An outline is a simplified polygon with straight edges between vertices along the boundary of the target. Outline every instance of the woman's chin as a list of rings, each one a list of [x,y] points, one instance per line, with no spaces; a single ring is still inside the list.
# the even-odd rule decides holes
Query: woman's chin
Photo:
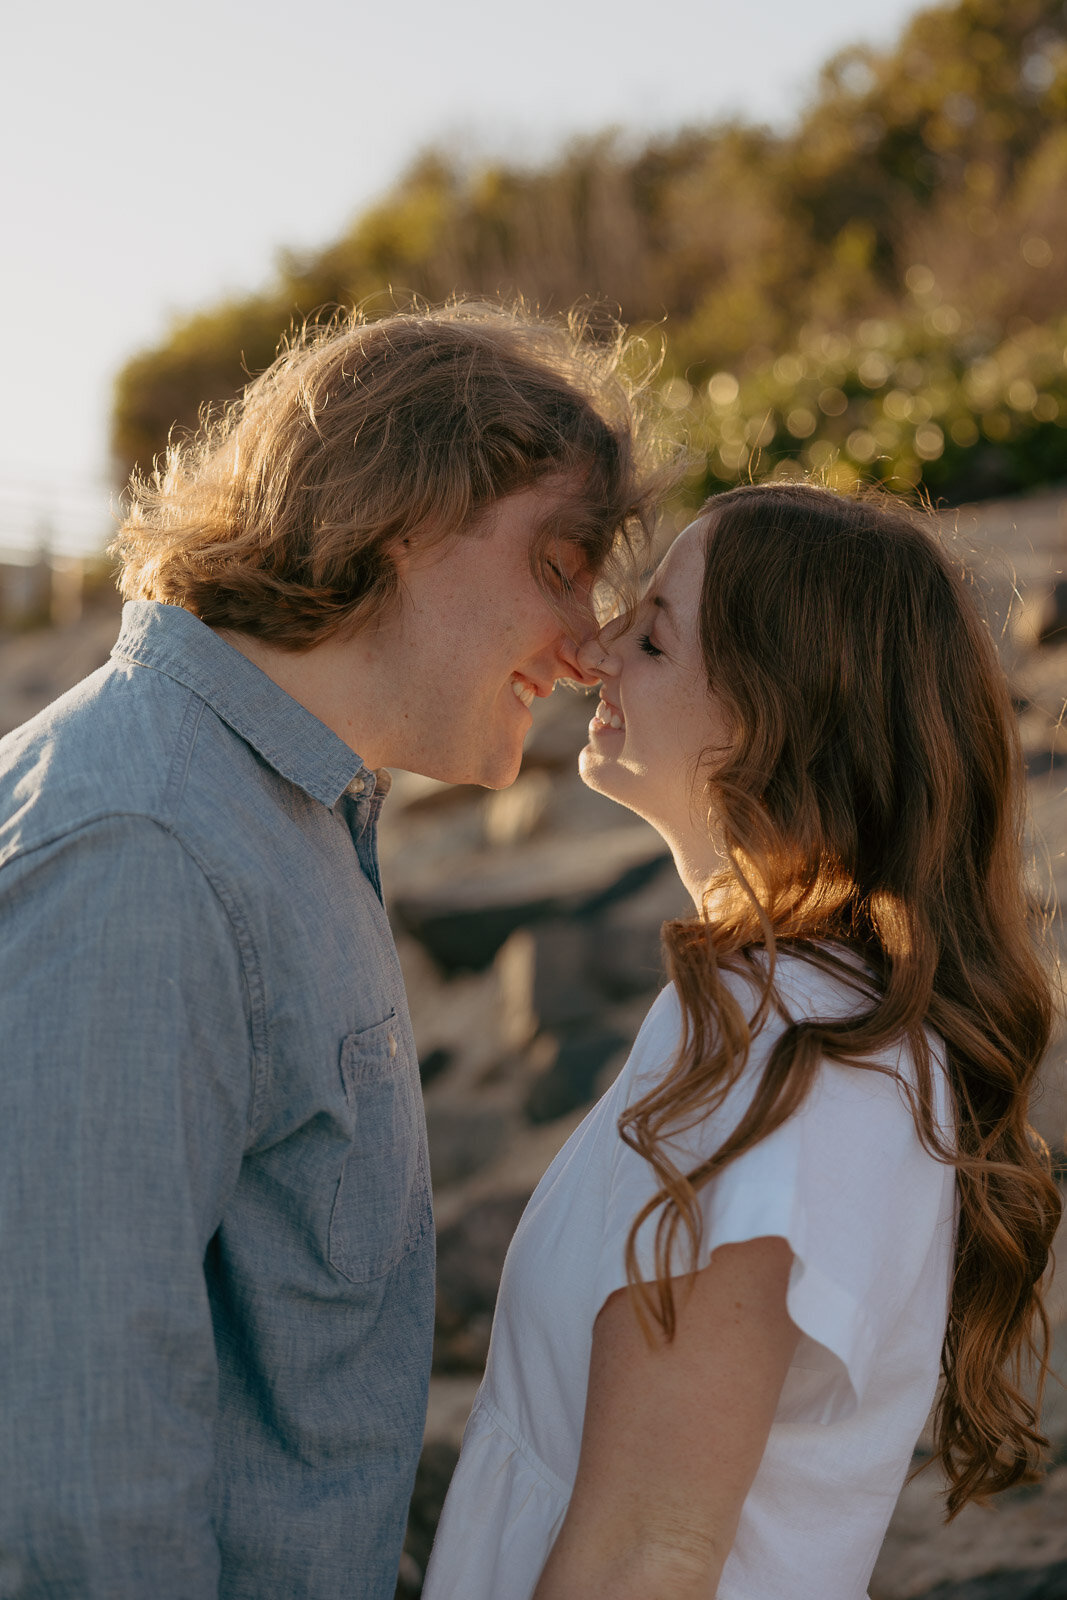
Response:
[[[634,788],[633,775],[621,768],[590,743],[580,751],[578,764],[580,777],[586,786],[630,810],[638,810],[630,796]]]
[[[586,786],[646,821],[670,844],[670,829],[656,813],[657,807],[645,802],[652,801],[652,795],[639,776],[604,758],[591,745],[586,745],[579,754],[579,775]]]
[[[607,764],[595,746],[590,741],[579,751],[578,768],[581,779],[588,787],[603,793],[610,793],[610,788],[605,788],[604,781],[607,776],[605,769]]]

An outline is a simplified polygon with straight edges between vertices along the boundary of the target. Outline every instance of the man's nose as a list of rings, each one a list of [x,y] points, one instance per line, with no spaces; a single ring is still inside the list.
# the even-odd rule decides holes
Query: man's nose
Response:
[[[568,666],[567,676],[576,682],[588,686],[595,684],[600,678],[599,663],[603,652],[597,648],[595,632],[591,637],[580,641],[570,638],[564,638],[560,647],[560,657]]]

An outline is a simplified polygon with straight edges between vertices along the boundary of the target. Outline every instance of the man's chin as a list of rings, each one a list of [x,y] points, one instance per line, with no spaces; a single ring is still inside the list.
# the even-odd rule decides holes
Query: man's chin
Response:
[[[466,780],[491,790],[501,790],[514,784],[520,773],[522,761],[521,749],[516,757],[507,762],[496,763],[480,776]]]
[[[516,780],[521,768],[523,751],[521,745],[516,751],[484,751],[476,758],[471,757],[435,762],[431,771],[429,762],[422,770],[424,775],[454,785],[480,786],[490,790],[509,788]]]

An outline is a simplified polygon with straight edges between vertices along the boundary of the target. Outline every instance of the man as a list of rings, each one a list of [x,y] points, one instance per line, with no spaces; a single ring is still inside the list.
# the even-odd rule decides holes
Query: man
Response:
[[[128,606],[110,663],[0,744],[0,1440],[0,1595],[111,1600],[390,1600],[425,1413],[433,1315],[433,1234],[418,1071],[397,960],[381,899],[375,832],[391,766],[496,788],[515,779],[533,698],[582,673],[575,655],[593,581],[642,530],[644,508],[625,393],[611,362],[568,335],[510,313],[461,307],[339,326],[302,338],[198,442],[174,450],[153,483],[139,482],[118,542]]]

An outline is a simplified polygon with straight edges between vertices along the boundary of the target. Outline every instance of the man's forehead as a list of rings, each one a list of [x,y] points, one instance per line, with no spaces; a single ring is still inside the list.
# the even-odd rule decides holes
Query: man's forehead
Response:
[[[589,503],[586,475],[575,470],[567,473],[555,472],[537,480],[530,488],[531,495],[535,498],[542,523],[547,526],[560,525],[561,531],[579,515],[588,517]]]

